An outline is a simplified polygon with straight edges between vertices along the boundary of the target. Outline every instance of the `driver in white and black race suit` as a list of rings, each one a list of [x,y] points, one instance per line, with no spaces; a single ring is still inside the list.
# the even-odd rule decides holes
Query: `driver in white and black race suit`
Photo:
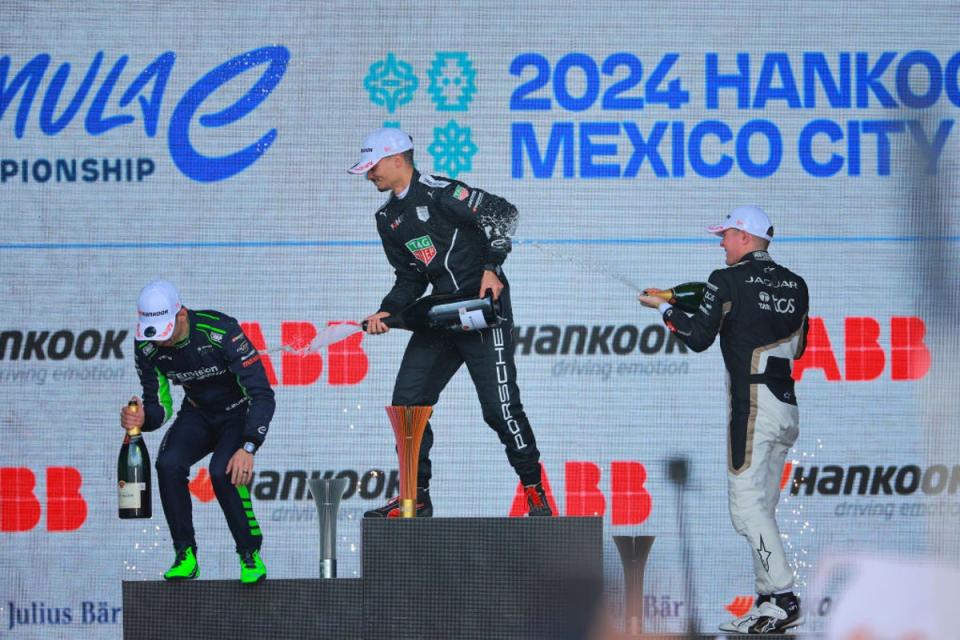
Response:
[[[721,237],[728,267],[711,273],[700,309],[690,316],[654,295],[641,295],[642,304],[661,310],[665,324],[688,346],[698,353],[708,348],[719,333],[722,354],[728,374],[730,409],[728,440],[728,483],[730,515],[736,530],[748,540],[751,548],[758,595],[754,606],[744,615],[720,626],[721,630],[744,633],[780,633],[803,622],[799,599],[793,592],[794,574],[785,557],[775,516],[785,456],[798,437],[799,417],[792,375],[792,361],[803,355],[808,327],[808,289],[802,277],[773,261],[766,249],[773,236],[773,228],[766,213],[756,206],[742,206],[731,212],[721,224],[709,227],[708,231]]]
[[[463,332],[418,330],[410,337],[396,380],[391,403],[398,406],[434,406],[448,382],[464,362],[474,383],[486,423],[495,430],[524,489],[530,516],[552,516],[552,511],[541,483],[540,453],[522,405],[516,380],[509,285],[501,267],[511,248],[510,237],[516,225],[517,209],[505,199],[455,180],[420,173],[414,168],[412,138],[398,128],[382,128],[367,135],[361,146],[361,159],[348,171],[365,176],[380,192],[390,192],[387,200],[374,215],[386,256],[396,274],[395,285],[383,299],[378,311],[366,319],[368,334],[380,334],[389,330],[382,320],[414,302],[431,285],[433,294],[472,292],[482,298],[489,291],[501,304],[503,322],[498,326]],[[416,517],[433,515],[430,495],[432,428],[427,424],[418,456]],[[365,517],[397,517],[401,513],[396,499],[379,508],[365,512]]]

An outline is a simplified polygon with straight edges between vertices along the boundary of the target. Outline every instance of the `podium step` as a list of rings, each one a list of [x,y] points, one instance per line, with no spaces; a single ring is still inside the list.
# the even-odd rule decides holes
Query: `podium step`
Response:
[[[123,637],[128,640],[191,640],[209,640],[219,638],[262,640],[266,638],[348,640],[361,638],[362,590],[360,579],[315,580],[306,579],[286,580],[269,579],[260,584],[245,586],[234,580],[202,580],[187,582],[140,581],[123,583]]]
[[[422,519],[364,520],[362,526],[363,605],[363,639],[376,640],[484,638],[561,640],[586,637],[585,629],[602,593],[602,518],[428,518]]]

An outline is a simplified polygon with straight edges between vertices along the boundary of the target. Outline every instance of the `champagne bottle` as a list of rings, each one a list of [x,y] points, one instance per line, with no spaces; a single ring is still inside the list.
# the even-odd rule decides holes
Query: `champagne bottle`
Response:
[[[147,518],[152,517],[150,458],[142,434],[138,428],[128,430],[118,455],[118,479],[119,515],[120,519]],[[138,409],[136,401],[131,401],[128,405],[135,413]]]
[[[697,312],[699,307],[702,302],[706,288],[706,282],[685,282],[665,291],[651,292],[651,294],[661,298],[685,312],[689,313],[693,313]]]
[[[414,331],[423,329],[465,331],[476,330],[498,326],[502,320],[500,302],[493,300],[492,294],[488,293],[484,298],[478,298],[473,294],[439,294],[422,297],[398,313],[382,319],[386,326]],[[368,323],[364,321],[361,326],[365,331]]]

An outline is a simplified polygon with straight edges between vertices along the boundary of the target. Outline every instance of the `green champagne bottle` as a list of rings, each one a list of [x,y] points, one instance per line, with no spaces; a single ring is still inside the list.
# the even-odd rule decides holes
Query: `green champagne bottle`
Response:
[[[651,294],[661,298],[685,312],[690,313],[696,313],[702,302],[707,286],[705,282],[687,282],[675,286],[670,289],[653,293]]]
[[[126,434],[118,456],[118,487],[119,505],[118,514],[121,519],[148,518],[152,517],[150,457],[139,429],[131,429]],[[127,405],[136,411],[137,403],[132,401]]]

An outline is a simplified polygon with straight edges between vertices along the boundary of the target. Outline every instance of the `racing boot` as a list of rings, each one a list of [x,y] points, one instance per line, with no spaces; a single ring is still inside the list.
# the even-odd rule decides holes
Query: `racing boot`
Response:
[[[402,517],[399,499],[398,495],[389,500],[386,504],[378,508],[369,510],[364,513],[364,518],[398,518]],[[419,518],[424,517],[432,517],[433,511],[432,504],[429,493],[429,488],[421,487],[417,487],[417,498],[415,508],[415,517]]]
[[[781,634],[791,628],[801,625],[804,621],[804,616],[800,607],[800,600],[793,592],[776,595],[758,606],[758,620],[749,627],[748,634]]]
[[[169,570],[165,572],[163,576],[165,580],[171,581],[178,580],[190,580],[199,577],[199,568],[196,556],[196,547],[189,546],[177,551],[175,561]]]
[[[238,552],[240,560],[241,570],[240,580],[242,584],[255,584],[261,582],[266,578],[267,572],[266,568],[257,550]]]
[[[534,485],[525,485],[524,490],[528,505],[528,517],[551,517],[553,514],[541,482]]]
[[[754,602],[750,607],[748,611],[741,615],[719,625],[719,630],[726,632],[747,634],[750,626],[760,619],[759,606],[773,598],[769,595],[758,595]]]

